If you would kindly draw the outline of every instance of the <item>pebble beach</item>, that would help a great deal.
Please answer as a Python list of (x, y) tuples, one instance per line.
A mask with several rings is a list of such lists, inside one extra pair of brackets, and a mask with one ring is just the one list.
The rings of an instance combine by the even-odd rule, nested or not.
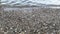
[(28, 8), (24, 7), (26, 8), (2, 8), (0, 11), (0, 34), (60, 34), (60, 9), (48, 8), (34, 7), (26, 7)]

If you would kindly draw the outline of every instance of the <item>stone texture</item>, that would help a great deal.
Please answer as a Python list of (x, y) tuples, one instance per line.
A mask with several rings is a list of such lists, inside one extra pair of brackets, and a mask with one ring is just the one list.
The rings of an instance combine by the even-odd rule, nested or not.
[[(60, 9), (56, 9), (48, 8), (41, 8), (33, 7), (35, 8), (30, 7), (32, 8), (18, 8), (18, 11), (17, 9), (16, 11), (17, 7), (16, 9), (14, 7), (15, 10), (12, 9), (13, 10), (6, 10), (6, 8), (3, 9), (5, 10), (0, 11), (0, 28), (1, 32), (4, 31), (2, 32), (7, 32), (7, 34), (53, 34), (51, 33), (55, 34), (59, 34), (60, 30), (59, 32), (60, 28)], [(1, 29), (2, 27), (2, 31)]]

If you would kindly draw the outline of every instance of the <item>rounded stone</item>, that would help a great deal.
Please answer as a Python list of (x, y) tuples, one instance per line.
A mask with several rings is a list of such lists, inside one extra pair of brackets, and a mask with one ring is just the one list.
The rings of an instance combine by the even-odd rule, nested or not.
[(0, 34), (4, 34), (5, 33), (0, 31)]
[(7, 32), (7, 28), (3, 28), (3, 31), (6, 32)]
[(14, 32), (7, 32), (7, 34), (14, 34)]

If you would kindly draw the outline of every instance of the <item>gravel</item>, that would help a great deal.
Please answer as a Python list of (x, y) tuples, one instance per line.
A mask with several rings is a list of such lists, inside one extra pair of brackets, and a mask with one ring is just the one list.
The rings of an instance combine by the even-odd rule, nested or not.
[[(18, 8), (18, 9), (13, 8), (13, 9), (11, 10), (11, 7), (10, 10), (7, 10), (7, 8), (6, 9), (3, 9), (0, 11), (0, 34), (5, 34), (7, 32), (7, 34), (60, 34), (60, 9), (52, 9), (52, 8), (38, 8), (38, 7), (34, 7), (34, 8), (31, 7), (31, 8)], [(4, 32), (2, 33), (2, 32)], [(14, 9), (15, 9), (15, 10)]]

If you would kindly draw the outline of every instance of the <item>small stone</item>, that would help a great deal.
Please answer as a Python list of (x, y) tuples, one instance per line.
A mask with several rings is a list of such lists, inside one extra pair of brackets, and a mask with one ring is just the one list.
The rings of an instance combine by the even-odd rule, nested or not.
[(3, 31), (6, 32), (7, 32), (7, 28), (3, 28)]
[(7, 34), (14, 34), (14, 32), (7, 32)]
[(15, 29), (17, 27), (13, 26), (12, 29)]
[(46, 34), (46, 32), (42, 32), (41, 34)]
[(4, 32), (4, 34), (7, 34), (7, 32)]
[(12, 27), (9, 29), (14, 29)]
[(37, 33), (40, 34), (40, 32)]
[(60, 30), (56, 33), (59, 34), (60, 34)]
[(55, 30), (52, 32), (57, 32)]
[(26, 30), (25, 31), (26, 33)]
[(4, 34), (5, 33), (0, 31), (0, 34)]
[(55, 24), (52, 25), (55, 26)]
[(25, 32), (21, 32), (20, 34), (25, 34)]
[(17, 32), (16, 30), (15, 32)]
[(50, 34), (48, 32), (45, 34)]
[(55, 33), (50, 33), (53, 34)]
[(4, 28), (0, 28), (2, 31), (3, 29)]
[(46, 29), (49, 27), (44, 27)]
[(55, 28), (51, 26), (50, 26), (50, 28)]
[(32, 16), (35, 17), (35, 15)]
[(38, 34), (39, 33), (35, 31), (34, 34)]

